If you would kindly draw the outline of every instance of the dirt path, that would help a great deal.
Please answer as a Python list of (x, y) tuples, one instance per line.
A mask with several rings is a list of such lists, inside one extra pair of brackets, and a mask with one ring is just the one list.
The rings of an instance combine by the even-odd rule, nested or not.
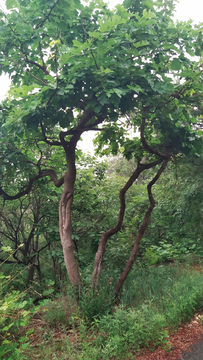
[(171, 349), (167, 351), (161, 348), (159, 348), (153, 352), (151, 352), (148, 350), (143, 351), (139, 356), (136, 356), (136, 360), (203, 360), (203, 312), (202, 312), (195, 315), (191, 322), (187, 324), (183, 324), (183, 325), (179, 327), (177, 332), (169, 337), (168, 342), (170, 345)]
[(181, 358), (178, 360), (202, 360), (203, 358), (203, 334), (202, 337), (201, 341), (191, 346), (191, 348), (189, 352), (187, 352), (183, 353)]

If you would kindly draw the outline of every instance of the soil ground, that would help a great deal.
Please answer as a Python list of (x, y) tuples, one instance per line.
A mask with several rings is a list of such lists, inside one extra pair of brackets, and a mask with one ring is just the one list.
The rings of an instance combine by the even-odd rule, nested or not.
[(171, 334), (167, 342), (170, 344), (170, 349), (165, 350), (161, 347), (152, 352), (149, 350), (145, 350), (138, 356), (136, 356), (136, 360), (203, 360), (203, 312), (196, 314), (190, 323), (184, 324), (180, 326), (175, 334)]
[(202, 360), (203, 358), (203, 334), (202, 337), (201, 341), (191, 346), (191, 348), (189, 352), (187, 352), (183, 353), (181, 358), (179, 359), (182, 360)]

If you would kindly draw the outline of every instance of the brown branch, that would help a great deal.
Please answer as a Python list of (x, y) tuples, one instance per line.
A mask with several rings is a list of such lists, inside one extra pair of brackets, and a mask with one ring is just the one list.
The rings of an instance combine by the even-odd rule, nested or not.
[(164, 160), (160, 168), (155, 176), (150, 182), (147, 187), (149, 200), (150, 204), (145, 214), (142, 224), (139, 228), (137, 237), (136, 237), (132, 252), (124, 270), (119, 279), (115, 287), (114, 292), (116, 297), (117, 297), (122, 286), (125, 280), (131, 269), (138, 251), (141, 240), (148, 225), (149, 219), (152, 212), (155, 206), (155, 201), (152, 194), (151, 189), (153, 185), (154, 185), (161, 175), (165, 169), (169, 160), (170, 159), (165, 159), (167, 160)]
[(51, 14), (51, 13), (56, 6), (59, 2), (61, 0), (57, 0), (56, 3), (53, 4), (50, 9), (49, 13), (47, 15), (41, 23), (41, 24), (36, 27), (36, 29), (38, 29), (43, 26), (46, 21), (47, 19), (48, 21), (48, 19)]
[(167, 159), (169, 155), (169, 153), (162, 153), (158, 151), (158, 150), (151, 147), (147, 142), (144, 136), (145, 122), (146, 119), (143, 116), (142, 120), (141, 129), (141, 141), (145, 149), (146, 149), (151, 153), (158, 156), (163, 159)]
[(35, 76), (31, 73), (23, 68), (22, 66), (12, 59), (8, 57), (3, 54), (2, 55), (9, 61), (11, 61), (19, 67), (22, 68), (23, 71), (27, 73), (33, 77), (37, 80), (44, 84), (44, 85), (48, 86), (48, 84), (43, 81)]
[[(8, 260), (7, 260), (0, 258), (0, 262), (2, 263), (9, 264), (16, 264), (16, 261)], [(24, 263), (18, 260), (17, 259), (17, 263), (21, 264), (25, 264)]]
[(55, 170), (51, 169), (46, 169), (48, 170), (41, 170), (39, 174), (30, 179), (30, 180), (26, 188), (15, 195), (11, 195), (7, 194), (0, 186), (0, 196), (3, 195), (5, 201), (6, 200), (13, 200), (18, 199), (24, 196), (25, 195), (29, 194), (35, 181), (41, 178), (46, 176), (50, 176), (51, 178), (51, 179), (56, 187), (60, 187), (64, 182), (64, 177), (63, 177), (58, 180), (57, 177)]
[(108, 131), (108, 129), (102, 128), (98, 128), (86, 127), (80, 130), (84, 131), (82, 132), (87, 131)]
[(46, 75), (50, 75), (50, 74), (47, 69), (47, 67), (43, 65), (43, 66), (39, 64), (32, 60), (29, 60), (27, 57), (23, 60), (30, 64), (33, 64), (34, 65), (43, 71)]
[(25, 246), (24, 251), (22, 248), (22, 250), (24, 257), (26, 257), (28, 253), (31, 241), (33, 239), (34, 233), (34, 228), (33, 226), (30, 232), (28, 237), (25, 242)]
[(93, 291), (96, 288), (99, 276), (100, 276), (102, 269), (103, 259), (105, 251), (106, 244), (109, 238), (120, 230), (123, 222), (125, 211), (125, 195), (128, 190), (139, 176), (141, 172), (145, 170), (153, 167), (157, 165), (163, 161), (162, 159), (159, 159), (151, 163), (146, 164), (142, 164), (138, 163), (136, 170), (133, 173), (122, 189), (121, 189), (119, 194), (120, 202), (120, 208), (117, 222), (115, 226), (102, 234), (101, 238), (97, 252), (95, 256), (95, 261), (93, 274), (92, 281)]
[(53, 141), (48, 140), (47, 136), (46, 136), (44, 127), (42, 123), (42, 120), (40, 120), (40, 125), (43, 138), (43, 141), (49, 145), (54, 146), (61, 146), (61, 142), (52, 140)]
[[(61, 131), (59, 136), (60, 138), (61, 143), (67, 155), (68, 149), (68, 147), (74, 149), (77, 143), (80, 138), (81, 134), (85, 131), (83, 128), (94, 115), (94, 112), (91, 112), (83, 111), (83, 113), (75, 129), (71, 129), (65, 132)], [(68, 135), (73, 135), (69, 142), (66, 141), (65, 138)]]
[[(67, 148), (68, 144), (73, 145), (73, 143), (76, 144), (80, 137), (83, 132), (91, 130), (98, 131), (105, 130), (103, 129), (96, 129), (93, 127), (103, 122), (104, 118), (101, 116), (99, 116), (97, 120), (90, 126), (85, 127), (85, 126), (91, 119), (94, 115), (94, 112), (90, 111), (92, 112), (83, 111), (83, 113), (76, 127), (68, 130), (66, 131), (61, 131), (60, 134), (60, 141), (62, 141), (58, 144), (62, 145)], [(73, 135), (73, 136), (69, 142), (70, 143), (66, 142), (65, 140), (65, 137), (69, 135)], [(45, 132), (43, 132), (43, 137), (45, 134)]]
[[(37, 255), (40, 255), (38, 254), (52, 243), (50, 242), (48, 242), (48, 243), (37, 251), (35, 253), (29, 260), (26, 265), (30, 265), (29, 264)], [(36, 266), (35, 263), (34, 265)]]
[(42, 177), (46, 176), (50, 176), (52, 181), (56, 187), (61, 187), (63, 185), (64, 181), (64, 176), (62, 176), (58, 181), (57, 175), (54, 169), (49, 169), (47, 170), (43, 170), (41, 171)]
[[(86, 31), (84, 25), (83, 20), (81, 12), (80, 15), (82, 27), (85, 35), (85, 37), (88, 44), (88, 39)], [(93, 53), (91, 49), (90, 48), (90, 52), (92, 56), (97, 70), (99, 70), (99, 68), (97, 64), (96, 60)]]

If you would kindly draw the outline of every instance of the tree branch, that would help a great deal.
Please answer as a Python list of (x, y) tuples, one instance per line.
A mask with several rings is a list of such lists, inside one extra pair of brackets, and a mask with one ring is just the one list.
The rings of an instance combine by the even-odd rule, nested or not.
[(46, 176), (50, 176), (51, 178), (51, 179), (56, 187), (60, 187), (64, 182), (64, 176), (58, 180), (57, 177), (55, 170), (51, 169), (46, 169), (48, 170), (41, 170), (39, 174), (30, 179), (30, 180), (26, 188), (15, 195), (10, 195), (5, 192), (0, 185), (0, 196), (3, 195), (5, 201), (6, 200), (13, 200), (18, 199), (25, 195), (29, 194), (35, 181), (41, 178)]
[(132, 185), (137, 178), (138, 178), (142, 171), (153, 167), (157, 165), (162, 162), (164, 160), (159, 158), (159, 159), (151, 163), (146, 164), (142, 164), (138, 163), (136, 170), (133, 173), (122, 189), (120, 190), (119, 194), (120, 202), (120, 206), (118, 218), (116, 225), (102, 234), (101, 238), (97, 252), (95, 256), (95, 261), (93, 274), (92, 281), (93, 290), (95, 290), (100, 275), (102, 270), (103, 259), (105, 251), (106, 244), (109, 238), (120, 230), (122, 225), (125, 213), (125, 195), (128, 190)]
[(152, 194), (151, 189), (153, 185), (154, 185), (161, 175), (165, 169), (169, 160), (170, 159), (167, 159), (163, 161), (161, 166), (154, 178), (151, 180), (147, 187), (149, 200), (150, 204), (145, 214), (142, 224), (139, 228), (138, 230), (138, 234), (136, 237), (132, 252), (124, 270), (119, 279), (115, 287), (114, 291), (116, 298), (125, 280), (131, 269), (138, 251), (141, 240), (148, 225), (148, 222), (151, 214), (155, 206), (155, 201)]
[(62, 145), (61, 142), (52, 140), (53, 141), (48, 140), (47, 136), (46, 136), (44, 127), (42, 123), (42, 120), (40, 120), (40, 125), (43, 138), (43, 141), (49, 145), (54, 146), (60, 146)]
[(48, 21), (48, 19), (51, 14), (51, 13), (56, 6), (59, 2), (61, 0), (57, 0), (56, 3), (53, 4), (50, 9), (49, 13), (47, 15), (41, 23), (41, 24), (36, 27), (36, 29), (38, 29), (43, 26), (46, 21), (47, 19)]
[(46, 66), (43, 65), (43, 66), (39, 64), (32, 60), (30, 60), (26, 57), (24, 60), (25, 62), (30, 64), (34, 65), (43, 71), (46, 75), (50, 75), (49, 71), (48, 71)]
[[(81, 22), (84, 33), (87, 43), (88, 43), (88, 39), (86, 31), (84, 25), (83, 20), (81, 12), (80, 14)], [(90, 48), (90, 52), (93, 58), (95, 65), (96, 69), (99, 70), (99, 68), (97, 64), (96, 60), (93, 53), (91, 49)]]
[(47, 244), (37, 251), (36, 252), (29, 260), (27, 263), (28, 266), (30, 262), (38, 255), (40, 255), (38, 254), (52, 243), (48, 242)]
[(23, 71), (27, 73), (33, 77), (37, 80), (44, 84), (44, 85), (48, 86), (48, 84), (43, 81), (35, 76), (33, 74), (26, 70), (19, 64), (12, 59), (8, 57), (3, 54), (2, 55), (9, 61), (11, 61), (19, 67), (22, 68)]
[[(169, 153), (162, 153), (158, 151), (158, 150), (151, 147), (146, 141), (145, 137), (144, 137), (145, 121), (146, 120), (143, 116), (142, 120), (141, 129), (141, 141), (145, 149), (146, 149), (151, 153), (158, 156), (163, 159), (168, 159), (169, 155)], [(170, 155), (171, 157), (171, 154)]]

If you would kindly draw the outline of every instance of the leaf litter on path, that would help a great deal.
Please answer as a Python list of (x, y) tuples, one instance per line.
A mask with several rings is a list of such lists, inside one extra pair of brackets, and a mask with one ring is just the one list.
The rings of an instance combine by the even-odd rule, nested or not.
[(137, 357), (136, 355), (136, 360), (180, 360), (182, 356), (181, 356), (183, 352), (187, 351), (189, 352), (192, 345), (202, 340), (203, 338), (203, 312), (196, 314), (190, 323), (184, 324), (180, 326), (175, 334), (171, 334), (168, 340), (169, 345), (172, 348), (168, 351), (160, 347), (153, 352), (149, 350), (143, 350)]

